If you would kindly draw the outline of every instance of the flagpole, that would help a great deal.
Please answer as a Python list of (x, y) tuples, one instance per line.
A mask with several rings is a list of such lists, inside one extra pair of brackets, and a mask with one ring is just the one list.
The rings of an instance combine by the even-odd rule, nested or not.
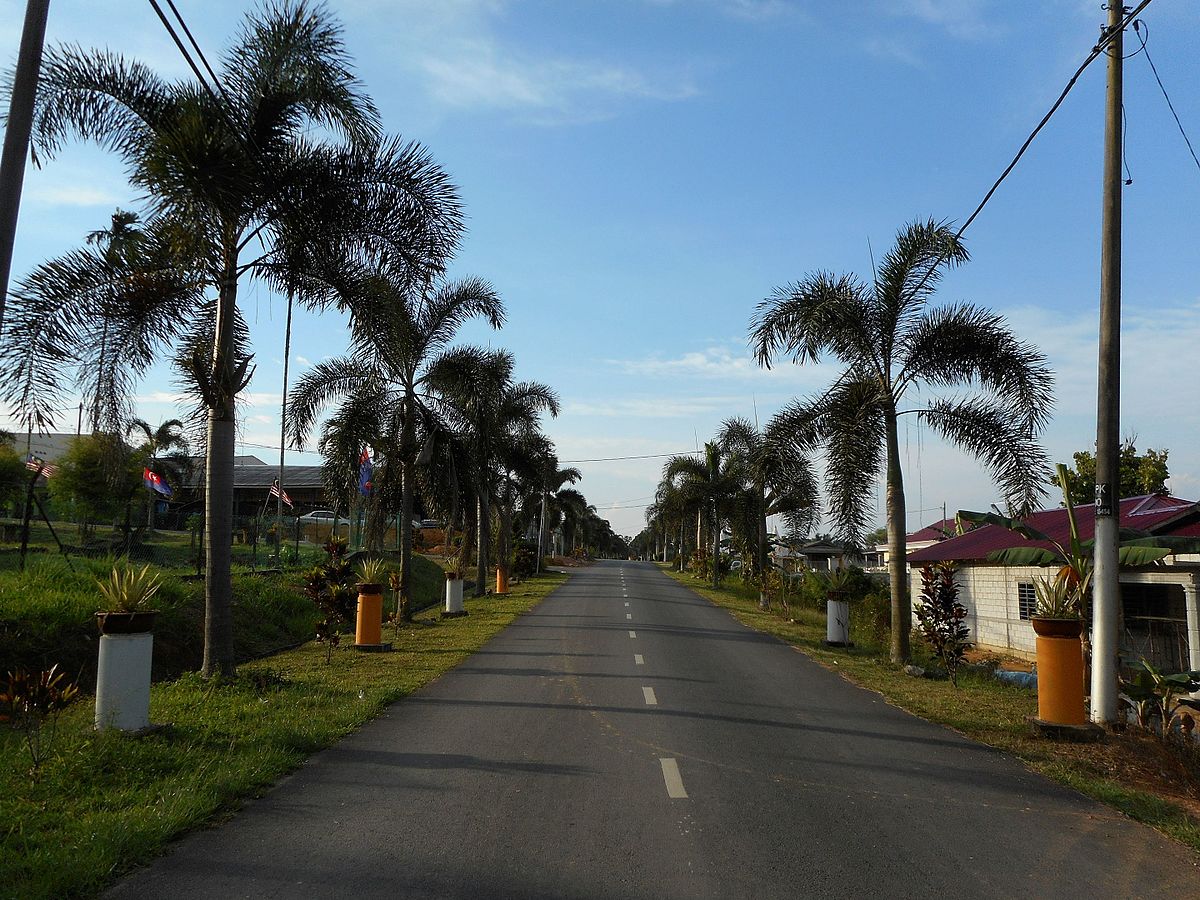
[(283, 364), (283, 380), (281, 406), (281, 437), (278, 484), (280, 493), (277, 499), (277, 554), (282, 568), (282, 529), (284, 477), (286, 437), (286, 395), (288, 383), (293, 304), (293, 294), (289, 289), (288, 298), (285, 337), (285, 348)]

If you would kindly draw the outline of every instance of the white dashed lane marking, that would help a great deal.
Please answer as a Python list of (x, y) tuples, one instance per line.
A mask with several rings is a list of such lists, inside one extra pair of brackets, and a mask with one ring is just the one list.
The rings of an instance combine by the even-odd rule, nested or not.
[(653, 688), (644, 686), (642, 689), (646, 705), (659, 705)]
[(684, 787), (677, 762), (674, 758), (659, 758), (668, 795), (671, 799), (687, 799), (688, 795)]
[(634, 660), (636, 665), (644, 665), (644, 658), (642, 654), (634, 654)]

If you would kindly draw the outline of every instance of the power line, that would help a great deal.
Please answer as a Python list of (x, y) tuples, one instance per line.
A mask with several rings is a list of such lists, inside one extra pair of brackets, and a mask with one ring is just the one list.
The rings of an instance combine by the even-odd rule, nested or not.
[(675, 453), (651, 454), (588, 459), (564, 460), (560, 460), (561, 463), (574, 464), (598, 462), (617, 461), (645, 459), (664, 458), (676, 456), (695, 456), (700, 454), (700, 451), (682, 451)]
[[(1147, 46), (1148, 34), (1148, 26), (1139, 19), (1133, 22), (1135, 34), (1141, 43), (1141, 49), (1144, 53), (1149, 65), (1179, 130), (1198, 169), (1200, 169), (1200, 160), (1185, 130), (1153, 62)], [(1142, 35), (1139, 25), (1146, 30), (1145, 36)]]
[(1083, 73), (1105, 50), (1115, 34), (1124, 30), (1149, 4), (1152, 0), (1143, 0), (1140, 4), (1123, 18), (1119, 28), (1112, 31), (1106, 31), (1076, 70), (1050, 108), (1022, 144), (1013, 158), (992, 185), (974, 210), (955, 234), (954, 239), (939, 255), (913, 289), (912, 294), (917, 294), (950, 251), (951, 246), (958, 241), (984, 208), (1003, 182), (1017, 165), (1040, 132), (1060, 107)]

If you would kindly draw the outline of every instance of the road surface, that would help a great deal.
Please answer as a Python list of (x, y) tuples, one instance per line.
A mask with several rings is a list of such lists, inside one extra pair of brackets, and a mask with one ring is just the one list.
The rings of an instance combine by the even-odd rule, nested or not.
[(1192, 852), (1090, 800), (1038, 777), (1006, 757), (891, 707), (877, 695), (855, 687), (773, 638), (754, 632), (647, 564), (611, 561), (575, 572), (567, 584), (460, 666), (306, 765), (229, 822), (183, 839), (162, 859), (117, 884), (113, 898), (347, 897), (714, 898), (830, 897), (1200, 897), (1200, 877)]

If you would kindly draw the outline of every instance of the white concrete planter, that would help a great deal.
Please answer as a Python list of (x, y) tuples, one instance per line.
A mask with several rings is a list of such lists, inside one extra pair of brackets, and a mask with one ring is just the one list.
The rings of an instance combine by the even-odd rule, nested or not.
[(127, 634), (103, 634), (100, 639), (95, 708), (95, 727), (99, 730), (114, 728), (124, 731), (140, 731), (149, 727), (149, 708), (153, 636), (150, 632)]
[(826, 644), (844, 646), (849, 644), (849, 601), (829, 599), (827, 603), (827, 631)]
[(463, 579), (448, 579), (446, 581), (445, 608), (444, 613), (448, 615), (460, 615), (464, 613), (463, 596)]

